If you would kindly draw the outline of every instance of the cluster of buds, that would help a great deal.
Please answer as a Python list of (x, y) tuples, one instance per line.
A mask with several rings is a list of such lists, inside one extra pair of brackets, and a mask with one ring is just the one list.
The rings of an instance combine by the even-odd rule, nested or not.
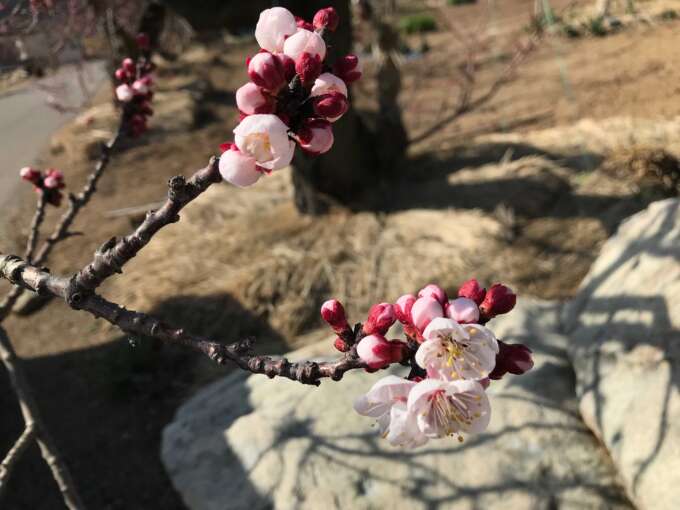
[(234, 130), (234, 143), (223, 143), (219, 165), (220, 173), (225, 180), (241, 188), (253, 185), (261, 176), (288, 166), (293, 158), (296, 144), (309, 155), (320, 155), (330, 150), (334, 141), (332, 126), (349, 108), (347, 85), (361, 77), (358, 59), (353, 55), (342, 56), (331, 63), (327, 54), (326, 39), (338, 27), (339, 19), (336, 10), (330, 7), (317, 12), (311, 23), (295, 16), (285, 8), (275, 7), (261, 12), (254, 35), (262, 51), (247, 59), (247, 70), (250, 81), (236, 91), (236, 101), (240, 114), (240, 123)]
[(30, 167), (25, 167), (20, 170), (20, 177), (26, 181), (32, 183), (36, 192), (43, 195), (46, 202), (56, 207), (60, 206), (63, 196), (61, 191), (65, 186), (63, 172), (52, 168), (47, 169), (43, 172), (37, 169)]
[(124, 107), (124, 125), (128, 127), (128, 133), (135, 138), (148, 130), (147, 120), (153, 113), (151, 106), (153, 95), (152, 87), (153, 81), (151, 74), (155, 66), (150, 60), (150, 48), (149, 37), (145, 34), (139, 34), (136, 39), (137, 44), (140, 51), (140, 56), (136, 61), (128, 57), (123, 60), (120, 67), (115, 72), (115, 78), (119, 84), (114, 91), (117, 99)]
[[(412, 367), (407, 378), (390, 375), (379, 380), (367, 393), (356, 400), (354, 407), (359, 414), (377, 419), (382, 434), (391, 444), (408, 447), (420, 446), (432, 438), (456, 436), (462, 441), (461, 433), (478, 433), (486, 429), (490, 419), (490, 405), (485, 391), (492, 379), (501, 379), (506, 373), (523, 374), (533, 367), (531, 349), (521, 344), (508, 344), (501, 341), (485, 325), (492, 317), (512, 311), (517, 297), (508, 287), (497, 283), (487, 290), (480, 287), (476, 280), (469, 280), (460, 287), (457, 298), (450, 299), (442, 288), (433, 284), (428, 285), (415, 295), (403, 295), (394, 304), (382, 303), (372, 306), (366, 323), (350, 328), (341, 304), (334, 299), (323, 304), (321, 314), (337, 335), (334, 347), (343, 352), (354, 352), (371, 372), (396, 363)], [(387, 340), (386, 335), (396, 320), (402, 323), (406, 338)]]

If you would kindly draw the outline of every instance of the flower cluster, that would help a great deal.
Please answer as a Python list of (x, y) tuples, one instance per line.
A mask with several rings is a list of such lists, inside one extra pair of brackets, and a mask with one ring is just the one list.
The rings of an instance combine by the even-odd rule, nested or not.
[(131, 136), (136, 137), (148, 130), (147, 119), (154, 114), (151, 105), (153, 94), (152, 88), (153, 82), (151, 75), (155, 65), (149, 60), (149, 37), (145, 34), (139, 34), (136, 39), (141, 55), (136, 61), (128, 57), (123, 60), (120, 67), (115, 72), (115, 78), (120, 83), (115, 90), (115, 94), (118, 101), (125, 105), (124, 113), (125, 123), (128, 127), (128, 131)]
[[(497, 283), (488, 289), (482, 288), (473, 278), (461, 286), (455, 299), (450, 299), (441, 287), (431, 284), (421, 289), (417, 296), (408, 294), (400, 297), (395, 304), (381, 303), (373, 306), (365, 323), (352, 330), (347, 322), (342, 305), (334, 299), (322, 305), (321, 315), (336, 333), (335, 347), (342, 352), (354, 352), (371, 372), (398, 362), (412, 368), (407, 378), (390, 375), (379, 380), (367, 393), (356, 400), (354, 407), (359, 414), (375, 418), (384, 437), (393, 445), (415, 447), (424, 444), (431, 438), (455, 436), (462, 440), (461, 433), (479, 433), (487, 427), (490, 417), (490, 406), (485, 391), (492, 379), (500, 379), (505, 373), (522, 374), (533, 367), (530, 348), (520, 344), (509, 345), (499, 340), (485, 325), (492, 317), (512, 311), (517, 297), (508, 287)], [(406, 338), (402, 340), (388, 340), (385, 336), (396, 321), (402, 322)]]
[(247, 187), (258, 181), (261, 176), (288, 166), (292, 160), (296, 144), (309, 155), (320, 155), (330, 150), (334, 141), (332, 126), (349, 108), (347, 84), (359, 79), (361, 74), (357, 57), (351, 54), (335, 59), (331, 66), (325, 39), (338, 27), (339, 19), (335, 9), (328, 7), (317, 12), (311, 23), (296, 17), (284, 7), (274, 7), (261, 12), (254, 35), (262, 51), (247, 59), (247, 71), (250, 81), (236, 91), (236, 101), (241, 117), (240, 123), (234, 130), (234, 142), (222, 144), (222, 153), (219, 164), (220, 173), (225, 180), (239, 187)]
[(65, 186), (63, 173), (57, 169), (50, 168), (42, 172), (31, 167), (25, 167), (20, 170), (20, 177), (24, 180), (33, 184), (35, 192), (43, 194), (46, 202), (56, 207), (60, 206), (63, 196), (61, 191)]

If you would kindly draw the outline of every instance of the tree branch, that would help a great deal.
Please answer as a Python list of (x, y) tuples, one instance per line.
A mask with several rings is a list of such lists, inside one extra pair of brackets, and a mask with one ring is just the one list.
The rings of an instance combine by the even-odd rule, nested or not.
[(1, 499), (7, 487), (11, 475), (18, 461), (22, 456), (23, 454), (32, 443), (35, 438), (35, 430), (33, 424), (29, 425), (26, 425), (21, 435), (9, 451), (0, 465), (0, 499)]
[[(69, 510), (79, 510), (85, 508), (83, 503), (76, 489), (68, 468), (61, 459), (60, 455), (42, 420), (30, 386), (21, 365), (21, 361), (16, 354), (10, 341), (4, 329), (0, 326), (0, 358), (8, 372), (10, 380), (18, 399), (22, 415), (26, 425), (26, 430), (31, 429), (40, 448), (43, 458), (48, 465), (63, 497), (64, 502)], [(18, 441), (13, 450), (19, 449), (19, 454), (27, 445), (21, 446)], [(0, 477), (0, 489), (4, 488), (6, 481)], [(12, 462), (9, 453), (10, 463), (10, 471)]]
[(44, 220), (46, 204), (46, 199), (44, 191), (40, 190), (36, 207), (36, 209), (30, 228), (29, 236), (28, 236), (25, 254), (27, 261), (31, 262), (34, 254), (38, 239), (40, 228)]

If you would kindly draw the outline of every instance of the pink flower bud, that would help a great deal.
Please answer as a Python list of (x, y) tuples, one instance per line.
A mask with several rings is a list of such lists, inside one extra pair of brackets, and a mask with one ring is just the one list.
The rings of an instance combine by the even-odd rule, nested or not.
[(255, 35), (257, 41), (261, 48), (273, 53), (282, 51), (284, 43), (287, 37), (295, 34), (298, 29), (295, 18), (291, 12), (282, 7), (274, 7), (261, 12), (256, 26)]
[(430, 296), (425, 296), (417, 299), (412, 306), (411, 315), (413, 325), (422, 333), (432, 319), (439, 317), (443, 317), (443, 310), (442, 306), (438, 300)]
[(271, 53), (265, 52), (260, 52), (248, 60), (248, 75), (254, 84), (267, 90), (276, 91), (280, 89), (286, 81), (284, 68), (281, 60)]
[(116, 89), (116, 96), (119, 101), (124, 103), (128, 102), (132, 100), (134, 96), (134, 91), (130, 86), (126, 84), (121, 84)]
[(516, 303), (516, 296), (509, 287), (500, 284), (494, 284), (486, 293), (485, 297), (480, 306), (480, 309), (482, 316), (488, 319), (500, 314), (504, 314), (507, 313), (513, 309)]
[(310, 92), (311, 96), (319, 96), (333, 92), (339, 92), (347, 97), (348, 93), (346, 84), (338, 77), (330, 73), (322, 73), (315, 82)]
[(136, 42), (138, 46), (141, 50), (149, 50), (150, 48), (150, 39), (147, 33), (139, 33), (136, 37)]
[(385, 335), (396, 320), (396, 316), (394, 310), (393, 305), (388, 303), (380, 303), (372, 306), (369, 311), (368, 319), (363, 325), (363, 332), (368, 335), (375, 334)]
[(493, 371), (489, 374), (489, 378), (496, 380), (500, 379), (508, 372), (516, 375), (520, 375), (530, 370), (533, 366), (532, 351), (526, 346), (522, 344), (508, 344), (502, 341), (498, 340), (499, 353), (496, 356), (496, 365)]
[(408, 348), (404, 343), (396, 340), (388, 341), (382, 335), (376, 334), (363, 337), (357, 345), (357, 353), (361, 360), (365, 362), (370, 369), (377, 369), (385, 367), (393, 363), (397, 363), (403, 360)]
[(338, 119), (349, 109), (349, 103), (346, 97), (338, 91), (334, 91), (320, 96), (316, 96), (313, 100), (314, 111), (319, 116), (328, 119)]
[(283, 67), (285, 80), (289, 82), (289, 81), (293, 79), (296, 73), (295, 62), (292, 58), (282, 53), (276, 53), (275, 56), (281, 63)]
[(412, 322), (411, 313), (413, 305), (417, 299), (416, 297), (410, 294), (400, 296), (396, 302), (393, 308), (395, 313), (396, 318), (403, 324), (411, 324)]
[(431, 297), (435, 299), (443, 306), (447, 301), (447, 297), (446, 293), (442, 288), (435, 284), (429, 284), (418, 292), (418, 297)]
[(297, 16), (295, 16), (296, 23), (298, 28), (305, 29), (305, 30), (314, 31), (314, 27), (313, 25), (302, 18)]
[(470, 299), (478, 305), (482, 303), (486, 294), (486, 290), (483, 288), (481, 288), (477, 280), (473, 278), (467, 281), (461, 285), (458, 292), (458, 296)]
[(117, 68), (115, 72), (115, 78), (119, 81), (124, 81), (128, 79), (128, 74), (124, 69), (120, 68)]
[(143, 80), (139, 79), (141, 80), (135, 80), (132, 85), (131, 87), (134, 93), (138, 95), (146, 95), (149, 91), (148, 82), (147, 80)]
[(262, 90), (258, 86), (251, 82), (249, 82), (236, 90), (236, 103), (239, 110), (247, 115), (268, 113), (272, 113), (274, 108), (273, 101), (270, 96), (264, 94)]
[(478, 322), (480, 315), (478, 306), (475, 302), (467, 298), (459, 298), (449, 301), (446, 307), (446, 316), (454, 320), (459, 323), (466, 324), (473, 324)]
[(126, 73), (128, 73), (132, 75), (134, 75), (136, 71), (135, 62), (130, 58), (125, 58), (122, 62), (122, 67)]
[(322, 69), (322, 59), (317, 55), (313, 55), (304, 51), (296, 62), (295, 67), (296, 72), (300, 77), (303, 84), (308, 84), (313, 82), (320, 76)]
[(226, 151), (221, 154), (219, 161), (219, 171), (223, 179), (238, 187), (242, 188), (250, 186), (257, 182), (263, 174), (257, 170), (255, 159), (245, 155), (239, 151), (236, 145), (230, 145)]
[(334, 346), (338, 351), (343, 352), (347, 352), (350, 350), (350, 346), (341, 338), (337, 337), (334, 342)]
[(334, 140), (331, 124), (327, 121), (320, 119), (307, 119), (302, 126), (297, 132), (297, 140), (300, 147), (306, 152), (312, 155), (317, 155), (325, 153), (332, 147)]
[(336, 333), (341, 333), (349, 329), (349, 325), (347, 321), (344, 308), (338, 300), (332, 299), (323, 303), (321, 310), (321, 315), (324, 321), (328, 323)]
[(333, 33), (336, 30), (339, 23), (339, 16), (334, 7), (328, 7), (317, 11), (313, 19), (313, 27), (317, 30), (325, 29)]
[(336, 60), (333, 69), (334, 74), (344, 81), (347, 84), (351, 83), (360, 79), (362, 75), (362, 71), (359, 59), (356, 55), (347, 55)]
[(41, 177), (40, 171), (35, 169), (31, 167), (23, 167), (19, 173), (22, 179), (35, 184), (38, 182)]
[(299, 29), (296, 33), (285, 40), (283, 47), (283, 52), (297, 62), (303, 53), (307, 53), (318, 56), (323, 61), (326, 55), (326, 46), (322, 37), (317, 33), (302, 29)]

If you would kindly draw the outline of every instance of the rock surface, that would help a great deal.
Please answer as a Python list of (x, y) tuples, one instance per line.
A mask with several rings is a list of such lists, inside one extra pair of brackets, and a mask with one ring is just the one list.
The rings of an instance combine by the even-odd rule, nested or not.
[(608, 448), (631, 496), (642, 509), (676, 509), (680, 498), (680, 398), (678, 394), (680, 337), (680, 200), (670, 199), (654, 203), (622, 224), (617, 234), (607, 242), (584, 282), (577, 297), (565, 310), (564, 325), (570, 338), (569, 351), (577, 376), (577, 391), (584, 420)]
[[(436, 440), (419, 449), (409, 451), (392, 448), (380, 438), (369, 420), (352, 412), (352, 400), (376, 382), (378, 374), (350, 373), (341, 383), (325, 382), (317, 389), (286, 381), (271, 381), (264, 377), (233, 374), (203, 390), (181, 408), (173, 422), (163, 431), (162, 458), (170, 477), (189, 508), (198, 510), (219, 509), (375, 509), (572, 508), (630, 508), (619, 487), (609, 459), (579, 418), (572, 373), (566, 360), (566, 339), (555, 333), (559, 309), (552, 303), (525, 301), (514, 313), (492, 323), (497, 334), (510, 341), (524, 341), (536, 351), (536, 367), (530, 374), (494, 383), (489, 391), (493, 409), (491, 426), (485, 434), (468, 438), (461, 444), (454, 440)], [(300, 358), (330, 354), (328, 341), (294, 353)]]

